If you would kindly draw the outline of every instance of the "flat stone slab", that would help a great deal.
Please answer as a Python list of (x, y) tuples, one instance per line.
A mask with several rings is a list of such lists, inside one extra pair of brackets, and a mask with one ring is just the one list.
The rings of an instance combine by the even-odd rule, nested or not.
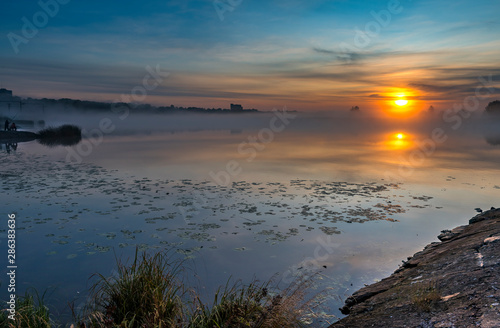
[(441, 242), (432, 243), (409, 259), (389, 277), (359, 290), (347, 299), (341, 311), (348, 316), (331, 325), (330, 328), (351, 327), (479, 327), (487, 328), (500, 327), (500, 209), (493, 209), (476, 216), (470, 220), (468, 225), (455, 228), (440, 235)]

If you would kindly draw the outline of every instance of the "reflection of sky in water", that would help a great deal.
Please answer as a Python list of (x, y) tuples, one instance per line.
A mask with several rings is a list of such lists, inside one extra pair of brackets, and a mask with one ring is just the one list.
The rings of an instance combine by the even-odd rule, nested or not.
[[(230, 276), (248, 281), (254, 276), (266, 280), (278, 271), (284, 279), (290, 272), (301, 273), (311, 256), (329, 254), (313, 264), (322, 270), (324, 286), (332, 287), (331, 310), (335, 315), (344, 298), (365, 283), (370, 283), (389, 274), (407, 257), (434, 239), (440, 230), (463, 224), (474, 214), (473, 207), (494, 207), (500, 191), (497, 167), (499, 150), (486, 143), (481, 136), (452, 134), (421, 162), (411, 167), (412, 171), (397, 171), (429, 135), (428, 129), (351, 129), (345, 125), (323, 122), (320, 129), (311, 129), (306, 121), (278, 134), (250, 162), (248, 153), (237, 152), (239, 145), (258, 133), (256, 127), (266, 122), (262, 119), (249, 128), (189, 132), (181, 131), (173, 133), (158, 129), (149, 134), (127, 129), (106, 137), (79, 165), (63, 162), (67, 152), (64, 148), (44, 148), (35, 142), (20, 144), (16, 152), (2, 153), (2, 208), (7, 212), (16, 212), (18, 217), (18, 282), (21, 287), (36, 286), (40, 291), (49, 286), (56, 288), (50, 302), (68, 315), (65, 302), (76, 298), (79, 305), (92, 273), (110, 274), (115, 265), (113, 250), (119, 258), (131, 256), (137, 246), (141, 249), (172, 249), (172, 255), (191, 259), (187, 262), (209, 292), (216, 285), (224, 284)], [(242, 173), (234, 177), (228, 187), (216, 186), (208, 173), (222, 171), (231, 159), (242, 165)], [(322, 246), (329, 240), (332, 245), (328, 254)]]

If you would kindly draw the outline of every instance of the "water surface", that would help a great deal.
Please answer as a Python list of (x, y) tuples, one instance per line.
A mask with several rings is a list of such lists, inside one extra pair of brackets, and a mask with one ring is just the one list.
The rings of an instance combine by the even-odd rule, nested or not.
[[(26, 288), (49, 289), (48, 304), (63, 318), (69, 319), (68, 301), (74, 301), (76, 306), (83, 304), (92, 273), (113, 274), (116, 257), (124, 259), (132, 256), (136, 249), (149, 251), (170, 250), (172, 256), (187, 259), (190, 281), (208, 295), (231, 277), (249, 282), (253, 277), (263, 280), (273, 277), (284, 286), (294, 276), (313, 271), (321, 273), (317, 290), (328, 290), (329, 317), (323, 317), (324, 326), (341, 316), (338, 310), (346, 296), (363, 286), (389, 275), (405, 259), (436, 238), (440, 231), (464, 224), (475, 214), (474, 208), (488, 209), (496, 204), (500, 191), (499, 167), (500, 148), (488, 139), (490, 126), (478, 119), (471, 119), (456, 130), (438, 117), (425, 117), (406, 122), (382, 122), (370, 118), (317, 116), (298, 113), (280, 132), (271, 128), (272, 113), (248, 115), (129, 116), (125, 121), (107, 114), (47, 120), (53, 124), (78, 123), (85, 129), (86, 139), (76, 146), (48, 148), (34, 142), (18, 144), (17, 150), (2, 148), (0, 160), (3, 215), (17, 213), (18, 285), (21, 291)], [(116, 127), (112, 133), (96, 133), (102, 118), (110, 119)], [(3, 286), (0, 294), (3, 300), (9, 296)], [(6, 226), (0, 242), (6, 245)]]

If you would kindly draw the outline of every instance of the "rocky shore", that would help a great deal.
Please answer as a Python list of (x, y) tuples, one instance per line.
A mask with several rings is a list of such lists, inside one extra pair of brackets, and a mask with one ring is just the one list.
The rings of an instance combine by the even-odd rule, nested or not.
[(492, 209), (470, 219), (469, 224), (442, 232), (438, 237), (441, 242), (433, 242), (409, 259), (389, 277), (359, 290), (347, 299), (341, 311), (348, 316), (333, 324), (329, 328), (352, 327), (430, 327), (500, 327), (500, 209)]

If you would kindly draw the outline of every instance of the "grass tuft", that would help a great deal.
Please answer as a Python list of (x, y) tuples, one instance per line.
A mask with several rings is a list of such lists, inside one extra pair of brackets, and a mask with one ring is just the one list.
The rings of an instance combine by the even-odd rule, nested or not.
[(105, 277), (99, 273), (95, 275), (98, 279), (91, 289), (90, 314), (82, 321), (81, 326), (86, 327), (115, 327), (119, 326), (130, 327), (180, 327), (184, 319), (184, 307), (182, 301), (185, 291), (183, 284), (177, 277), (182, 268), (179, 262), (170, 262), (166, 253), (158, 253), (154, 255), (148, 255), (144, 252), (140, 257), (137, 250), (132, 264), (128, 266), (118, 261), (117, 276), (113, 277)]
[(10, 313), (5, 310), (4, 309), (0, 315), (0, 327), (17, 328), (50, 328), (52, 323), (50, 318), (49, 309), (44, 304), (44, 300), (45, 292), (41, 297), (35, 289), (26, 291), (25, 295), (18, 298), (16, 304), (16, 310), (13, 321), (7, 317)]
[(205, 305), (197, 298), (197, 309), (191, 316), (188, 328), (285, 328), (306, 327), (303, 318), (308, 312), (314, 298), (307, 302), (306, 297), (312, 280), (297, 280), (284, 290), (280, 292), (277, 287), (271, 287), (271, 281), (262, 284), (255, 280), (247, 286), (238, 281), (231, 285), (227, 283), (224, 289), (218, 288), (211, 307)]

